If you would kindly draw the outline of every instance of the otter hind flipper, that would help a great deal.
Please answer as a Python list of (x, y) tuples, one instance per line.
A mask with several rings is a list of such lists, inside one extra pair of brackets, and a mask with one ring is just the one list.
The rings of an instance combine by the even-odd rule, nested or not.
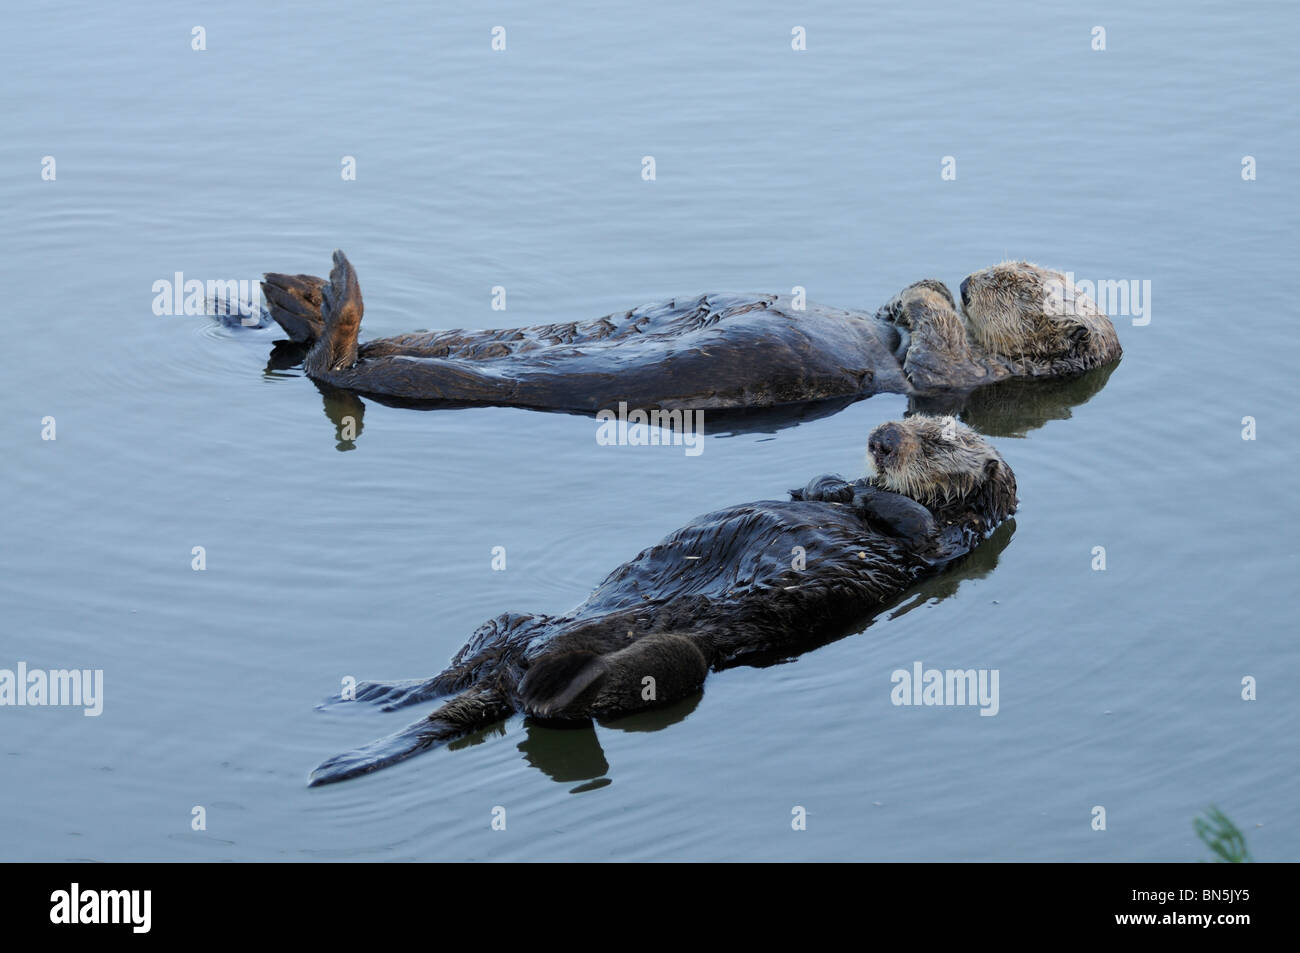
[(357, 683), (351, 692), (340, 692), (328, 698), (317, 707), (322, 709), (344, 704), (366, 703), (375, 705), (384, 711), (390, 711), (431, 700), (449, 693), (444, 680), (440, 675), (429, 679), (412, 679), (387, 682), (375, 681), (364, 681)]
[(428, 719), (422, 719), (397, 732), (347, 752), (329, 758), (314, 769), (309, 777), (308, 785), (313, 787), (345, 780), (378, 770), (406, 759), (437, 744), (439, 740), (438, 733), (430, 728)]
[(319, 338), (304, 362), (308, 375), (328, 377), (329, 372), (346, 370), (357, 362), (357, 339), (364, 310), (363, 302), (355, 270), (342, 250), (335, 250), (328, 284), (321, 287), (321, 312), (323, 327)]
[(302, 344), (314, 343), (321, 335), (324, 329), (324, 321), (321, 313), (322, 289), (326, 281), (316, 276), (266, 273), (261, 284), (264, 298), (271, 316), (294, 342)]
[(518, 686), (518, 694), (526, 712), (541, 717), (550, 717), (564, 710), (588, 689), (608, 673), (608, 665), (603, 656), (591, 651), (572, 651), (545, 655), (535, 660)]
[(684, 632), (659, 632), (643, 636), (620, 649), (604, 654), (582, 649), (551, 653), (536, 660), (517, 689), (525, 712), (542, 717), (613, 717), (664, 705), (681, 699), (701, 689), (709, 670), (709, 662), (695, 638)]
[(310, 775), (309, 786), (317, 786), (345, 780), (378, 770), (404, 760), (431, 748), (447, 744), (507, 717), (514, 712), (513, 706), (495, 690), (472, 688), (451, 699), (426, 717), (390, 735), (323, 761)]

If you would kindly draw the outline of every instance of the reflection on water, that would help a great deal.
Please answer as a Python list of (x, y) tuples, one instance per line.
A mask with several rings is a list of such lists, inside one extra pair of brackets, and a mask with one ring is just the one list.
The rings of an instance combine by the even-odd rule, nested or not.
[(916, 397), (909, 400), (909, 413), (955, 414), (971, 428), (987, 436), (1021, 437), (1051, 421), (1069, 419), (1074, 409), (1085, 404), (1100, 392), (1122, 361), (1116, 361), (1075, 376), (1060, 378), (1012, 378), (976, 390), (962, 397)]
[(325, 414), (335, 427), (336, 450), (347, 451), (356, 449), (356, 441), (362, 433), (365, 410), (365, 402), (353, 392), (337, 388), (323, 382), (312, 380), (321, 395)]
[(939, 603), (955, 595), (963, 582), (982, 578), (990, 574), (997, 565), (1000, 556), (1010, 542), (1015, 530), (1015, 518), (1000, 524), (995, 531), (963, 560), (944, 573), (921, 582), (898, 600), (897, 606), (889, 614), (889, 619), (896, 619), (922, 605)]
[(595, 780), (604, 777), (610, 768), (592, 723), (561, 724), (525, 718), (523, 722), (524, 737), (517, 747), (528, 765), (538, 769), (552, 780), (561, 783)]
[[(526, 717), (523, 721), (524, 739), (517, 745), (527, 764), (539, 770), (553, 780), (561, 783), (588, 782), (572, 789), (571, 794), (583, 793), (607, 786), (614, 779), (607, 777), (609, 765), (600, 743), (594, 722), (565, 723)], [(603, 718), (598, 721), (602, 728), (630, 732), (657, 732), (681, 722), (698, 707), (704, 692), (698, 692), (664, 707), (636, 712), (619, 718)]]
[[(458, 4), (342, 6), (328, 19), (304, 0), (282, 4), (295, 41), (264, 27), (264, 5), (235, 0), (211, 7), (207, 52), (177, 42), (175, 23), (126, 5), (83, 5), (71, 19), (37, 4), (10, 5), (0, 43), (7, 79), (0, 201), (9, 327), (0, 500), (0, 667), (103, 668), (104, 716), (30, 707), (0, 711), (1, 754), (15, 782), (0, 786), (0, 842), (13, 860), (693, 858), (1136, 860), (1201, 856), (1187, 819), (1211, 802), (1242, 823), (1260, 860), (1300, 858), (1300, 814), (1292, 794), (1300, 694), (1261, 690), (1257, 703), (1238, 697), (1243, 675), (1300, 681), (1293, 606), (1294, 331), (1286, 267), (1296, 186), (1275, 159), (1297, 155), (1292, 5), (1127, 4), (1100, 53), (1073, 11), (1042, 3), (840, 4), (813, 17), (806, 52), (789, 50), (788, 22), (735, 0), (713, 4), (605, 5), (589, 17), (501, 0), (511, 51), (489, 52), (481, 13)], [(157, 278), (247, 278), (268, 260), (311, 271), (337, 244), (370, 249), (367, 333), (383, 337), (423, 325), (540, 325), (706, 288), (806, 290), (811, 301), (877, 304), (923, 274), (961, 276), (1001, 258), (1028, 258), (1093, 279), (1152, 279), (1150, 325), (1119, 321), (1124, 363), (1070, 381), (1009, 381), (950, 404), (891, 395), (706, 419), (706, 452), (598, 446), (585, 421), (495, 407), (430, 417), (307, 386), (296, 353), (271, 346), (280, 333), (151, 312)], [(637, 731), (681, 716), (670, 710), (572, 733), (516, 719), (357, 784), (307, 789), (302, 771), (341, 743), (407, 724), (374, 708), (310, 710), (342, 673), (436, 671), (490, 609), (521, 604), (560, 613), (633, 548), (721, 505), (771, 496), (820, 472), (860, 472), (866, 432), (908, 411), (949, 410), (995, 440), (1016, 473), (1025, 510), (984, 547), (842, 638), (777, 669), (728, 671), (710, 679), (696, 714), (667, 731)], [(891, 707), (888, 672), (930, 654), (945, 666), (1001, 666), (1004, 704), (997, 718)], [(265, 136), (239, 149), (266, 103), (292, 103), (300, 137)], [(523, 806), (530, 823), (476, 840), (485, 802)], [(794, 837), (773, 806), (815, 802), (808, 830)], [(1091, 832), (1085, 809), (1117, 804), (1124, 831)], [(1087, 150), (1061, 105), (1104, 126)], [(206, 835), (187, 827), (192, 804), (215, 805)], [(510, 312), (492, 311), (489, 289), (509, 287)], [(1260, 157), (1258, 180), (1240, 178), (1245, 153)], [(57, 181), (36, 174), (47, 152), (58, 157)], [(37, 438), (44, 416), (57, 416), (58, 440)], [(358, 179), (339, 179), (342, 155), (357, 157)], [(641, 156), (657, 157), (658, 181), (641, 179)], [(1258, 440), (1240, 439), (1245, 414), (1259, 420)], [(510, 552), (506, 572), (488, 565), (496, 545)], [(943, 155), (957, 158), (958, 178), (940, 179)], [(207, 571), (191, 570), (192, 547), (206, 547)], [(1106, 547), (1108, 570), (1089, 568), (1095, 546)]]

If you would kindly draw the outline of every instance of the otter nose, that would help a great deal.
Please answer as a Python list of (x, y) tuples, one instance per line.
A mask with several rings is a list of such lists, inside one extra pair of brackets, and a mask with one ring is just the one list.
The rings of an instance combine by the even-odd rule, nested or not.
[(970, 279), (968, 278), (963, 279), (959, 287), (960, 298), (963, 306), (966, 306), (968, 302), (968, 292)]
[(897, 429), (891, 426), (886, 426), (875, 429), (869, 438), (868, 449), (872, 454), (881, 457), (889, 456), (898, 448), (900, 441), (900, 435)]

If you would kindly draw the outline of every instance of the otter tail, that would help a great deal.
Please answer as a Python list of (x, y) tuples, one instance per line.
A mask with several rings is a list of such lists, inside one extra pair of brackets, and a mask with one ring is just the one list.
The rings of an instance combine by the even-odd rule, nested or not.
[(426, 717), (393, 734), (327, 760), (318, 766), (310, 775), (309, 786), (317, 786), (345, 780), (395, 764), (428, 749), (447, 744), (509, 716), (515, 709), (500, 692), (493, 689), (472, 688), (453, 698)]

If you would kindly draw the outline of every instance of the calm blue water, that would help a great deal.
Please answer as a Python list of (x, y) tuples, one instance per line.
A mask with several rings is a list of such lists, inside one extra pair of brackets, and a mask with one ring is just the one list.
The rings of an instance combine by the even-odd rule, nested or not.
[[(1241, 825), (1258, 860), (1300, 859), (1297, 754), (1295, 327), (1291, 274), (1297, 174), (1295, 6), (1101, 3), (1078, 13), (1031, 4), (809, 5), (796, 14), (747, 4), (570, 5), (562, 12), (510, 1), (473, 8), (239, 3), (199, 15), (170, 5), (31, 5), (6, 11), (0, 177), (5, 343), (0, 501), (0, 668), (102, 668), (106, 686), (100, 718), (65, 708), (0, 708), (0, 854), (6, 859), (1201, 859), (1191, 818), (1213, 802)], [(1020, 480), (1015, 530), (866, 630), (781, 666), (716, 674), (697, 703), (614, 726), (568, 732), (513, 720), (468, 744), (328, 789), (304, 787), (319, 760), (402, 727), (418, 713), (313, 708), (345, 678), (410, 678), (437, 672), (479, 622), (505, 610), (564, 611), (611, 569), (700, 512), (780, 493), (822, 471), (859, 474), (867, 431), (907, 410), (904, 397), (880, 396), (800, 425), (711, 433), (697, 458), (674, 448), (597, 446), (594, 420), (500, 408), (421, 413), (369, 404), (355, 448), (341, 453), (317, 390), (298, 370), (264, 373), (274, 331), (227, 331), (200, 317), (154, 315), (152, 282), (172, 277), (255, 278), (264, 270), (322, 272), (334, 246), (349, 251), (366, 294), (365, 334), (583, 319), (682, 293), (805, 289), (814, 302), (869, 309), (922, 276), (949, 282), (1006, 257), (1029, 258), (1086, 277), (1151, 281), (1151, 323), (1116, 318), (1126, 357), (1097, 395), (1020, 434), (993, 437)], [(929, 667), (999, 669), (1001, 712), (891, 705), (890, 674), (919, 660)], [(507, 51), (490, 50), (492, 26), (506, 26)], [(506, 546), (507, 571), (491, 570), (491, 547)], [(1241, 700), (1242, 677), (1258, 679), (1258, 701)], [(794, 805), (808, 809), (807, 831), (790, 829)], [(793, 26), (807, 28), (807, 51), (790, 49)], [(1105, 52), (1089, 48), (1094, 25), (1107, 28)], [(206, 547), (207, 571), (191, 570), (192, 547)], [(1258, 440), (1241, 440), (1242, 417), (1257, 419)], [(508, 311), (490, 309), (496, 285), (507, 288)], [(1093, 547), (1106, 547), (1107, 571), (1091, 570)], [(490, 829), (494, 806), (507, 808), (507, 830)], [(206, 51), (190, 49), (194, 25), (206, 28)], [(956, 180), (940, 179), (943, 156), (956, 158)]]

